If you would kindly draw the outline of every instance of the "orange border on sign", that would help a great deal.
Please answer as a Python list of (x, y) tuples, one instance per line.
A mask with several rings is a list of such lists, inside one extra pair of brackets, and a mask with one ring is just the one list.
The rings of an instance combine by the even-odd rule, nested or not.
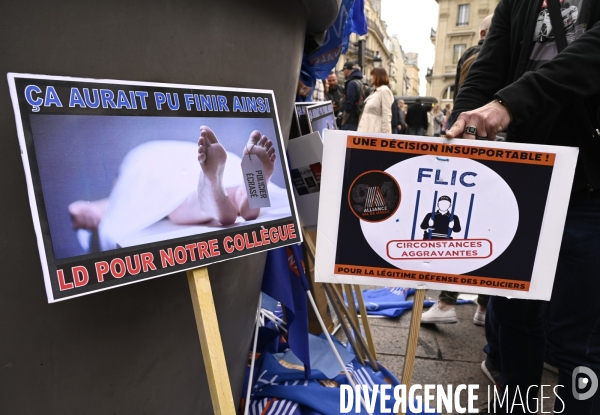
[[(530, 282), (526, 281), (511, 280), (487, 277), (454, 274), (436, 273), (427, 273), (419, 271), (409, 270), (405, 270), (394, 268), (384, 268), (353, 265), (335, 264), (334, 274), (341, 275), (348, 275), (371, 278), (384, 278), (420, 282), (430, 282), (474, 287), (521, 291), (529, 291), (530, 286)], [(349, 268), (348, 273), (338, 269), (341, 268)], [(373, 275), (369, 275), (372, 271)]]
[[(399, 207), (402, 200), (402, 192), (400, 186), (393, 176), (390, 175), (390, 174), (380, 170), (371, 170), (362, 173), (354, 179), (349, 188), (348, 196), (348, 200), (349, 206), (353, 214), (358, 218), (366, 222), (374, 223), (381, 222), (388, 219), (395, 214)], [(361, 177), (367, 174), (372, 172), (381, 173), (386, 175), (390, 177), (397, 186), (399, 191), (399, 199), (397, 207), (394, 210), (387, 218), (376, 221), (367, 220), (359, 216), (355, 211), (352, 205), (350, 198), (350, 194), (355, 182)]]
[[(396, 139), (390, 139), (349, 135), (347, 138), (347, 148), (381, 151), (403, 153), (449, 157), (455, 157), (479, 160), (485, 160), (515, 163), (554, 166), (556, 154), (552, 153), (538, 152), (497, 148), (475, 146), (471, 146), (457, 143), (433, 142), (426, 142)], [(354, 139), (365, 140), (364, 143), (355, 144)], [(470, 150), (465, 153), (462, 152), (466, 149)], [(397, 148), (400, 144), (403, 148)], [(519, 157), (513, 158), (515, 154)], [(453, 152), (458, 150), (458, 154)]]

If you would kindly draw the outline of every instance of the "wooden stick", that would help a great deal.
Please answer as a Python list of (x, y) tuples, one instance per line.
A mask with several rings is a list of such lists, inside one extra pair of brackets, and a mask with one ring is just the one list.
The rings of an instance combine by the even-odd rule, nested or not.
[[(310, 290), (306, 292), (307, 294), (318, 320), (330, 346), (344, 373), (350, 384), (351, 384), (355, 391), (357, 386), (355, 381), (349, 373), (343, 361), (332, 340), (332, 335), (329, 333), (325, 324), (319, 313), (318, 308)], [(367, 414), (372, 415), (368, 410), (363, 395), (359, 394), (361, 402)]]
[(358, 361), (363, 365), (365, 364), (364, 358), (362, 357), (362, 353), (360, 353), (360, 349), (356, 343), (355, 339), (352, 335), (352, 331), (348, 325), (346, 317), (343, 313), (341, 308), (337, 301), (337, 296), (336, 298), (337, 291), (333, 290), (331, 284), (323, 284), (326, 294), (329, 298), (335, 312), (338, 317), (339, 322), (355, 354)]
[[(370, 365), (375, 372), (379, 372), (379, 368), (375, 358), (371, 353), (362, 335), (358, 335), (356, 338), (358, 342), (368, 357)], [(341, 310), (348, 316), (349, 312), (345, 305), (341, 296), (337, 292), (333, 290), (333, 294)], [(351, 318), (348, 318), (348, 322), (352, 328), (355, 332), (360, 333), (360, 328), (356, 326)], [(328, 284), (326, 284), (326, 290)]]
[[(346, 295), (346, 299), (348, 304), (349, 315), (353, 320), (356, 326), (360, 328), (356, 306), (352, 289), (352, 286), (349, 284), (344, 284), (343, 289)], [(360, 331), (355, 334), (358, 336), (362, 336), (362, 332)], [(343, 299), (343, 294), (342, 297)]]
[(186, 271), (187, 275), (202, 352), (213, 407), (214, 415), (228, 415), (236, 413), (220, 332), (207, 267), (202, 267)]
[(303, 226), (302, 230), (303, 230), (304, 239), (313, 255), (314, 257), (316, 254), (316, 231), (308, 231)]
[[(357, 297), (359, 300), (359, 306), (362, 306), (361, 311), (365, 333), (367, 337), (368, 344), (365, 348), (365, 352), (370, 352), (370, 359), (372, 359), (372, 365), (377, 366), (374, 370), (379, 372), (379, 369), (376, 362), (377, 360), (373, 339), (366, 311), (364, 304), (364, 299), (358, 285)], [(336, 306), (331, 292), (327, 292), (329, 287), (336, 292), (338, 296), (343, 297), (340, 285), (323, 283), (323, 285), (337, 315), (340, 323), (354, 350), (357, 357), (362, 358), (362, 355), (352, 340), (350, 335), (346, 332), (347, 328), (344, 319), (343, 310), (335, 310)], [(308, 247), (308, 252), (312, 255), (313, 259), (316, 257), (316, 231), (308, 231), (303, 227), (303, 235)], [(360, 326), (358, 321), (358, 317), (356, 313), (356, 308), (353, 300), (353, 296), (347, 292), (348, 303), (351, 303), (356, 325), (359, 329), (356, 333), (362, 341), (363, 346), (365, 342), (360, 331)], [(342, 301), (342, 306), (344, 306)]]
[(250, 400), (252, 388), (252, 384), (257, 347), (257, 342), (259, 331), (260, 324), (260, 319), (262, 300), (262, 292), (260, 292), (255, 322), (255, 331), (254, 335), (251, 362), (250, 372), (248, 378), (247, 392), (246, 397), (244, 411), (244, 415), (248, 415), (249, 413)]
[[(410, 388), (411, 384), (416, 355), (421, 319), (425, 298), (426, 290), (422, 289), (417, 289), (414, 298), (411, 321), (410, 326), (403, 370), (401, 384), (406, 385), (407, 393)], [(403, 414), (401, 406), (400, 405), (399, 415)]]
[(353, 285), (353, 288), (356, 294), (357, 300), (359, 304), (359, 307), (362, 321), (369, 348), (376, 360), (377, 356), (372, 334), (370, 327), (370, 324), (368, 320), (368, 316), (363, 297), (360, 285)]
[[(354, 329), (350, 330), (356, 340), (359, 336), (362, 337), (362, 332), (360, 331), (360, 327), (358, 323), (358, 316), (356, 310), (356, 308), (352, 309), (348, 305), (347, 307), (343, 304), (344, 292), (346, 293), (346, 298), (348, 299), (348, 303), (350, 306), (350, 298), (352, 298), (352, 292), (349, 285), (345, 284), (330, 284), (335, 288), (337, 292), (336, 296), (341, 300), (344, 307), (340, 310), (345, 316), (348, 320), (352, 322), (352, 327), (358, 327), (358, 332)], [(367, 358), (365, 351), (361, 347), (358, 350), (362, 359), (366, 360)]]

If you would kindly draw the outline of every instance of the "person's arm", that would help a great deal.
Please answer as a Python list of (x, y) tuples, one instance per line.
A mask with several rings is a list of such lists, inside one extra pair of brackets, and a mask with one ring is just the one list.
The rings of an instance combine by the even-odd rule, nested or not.
[(386, 88), (381, 91), (381, 103), (382, 107), (381, 128), (382, 133), (386, 133), (391, 134), (392, 118), (392, 106), (394, 99), (392, 92)]

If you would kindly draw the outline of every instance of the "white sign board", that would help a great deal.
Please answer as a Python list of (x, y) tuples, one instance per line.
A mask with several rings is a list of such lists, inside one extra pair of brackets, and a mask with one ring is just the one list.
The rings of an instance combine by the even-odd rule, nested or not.
[(325, 133), (324, 157), (317, 239), (316, 280), (320, 282), (413, 287), (546, 300), (550, 298), (578, 151), (576, 148), (468, 140), (460, 140), (334, 131)]
[(321, 165), (323, 154), (323, 142), (318, 131), (289, 141), (287, 150), (289, 157), (290, 170), (298, 212), (302, 226), (309, 227), (317, 225), (321, 178)]

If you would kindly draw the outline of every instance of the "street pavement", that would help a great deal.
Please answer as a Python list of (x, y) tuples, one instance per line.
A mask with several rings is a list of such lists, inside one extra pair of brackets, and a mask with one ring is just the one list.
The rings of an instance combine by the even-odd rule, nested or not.
[[(423, 324), (420, 331), (412, 382), (414, 384), (439, 384), (443, 385), (478, 384), (478, 405), (488, 401), (488, 386), (493, 394), (492, 384), (481, 370), (481, 363), (486, 358), (482, 348), (486, 344), (484, 327), (477, 326), (472, 322), (476, 308), (475, 304), (456, 305), (458, 322), (453, 324)], [(402, 372), (412, 311), (407, 311), (397, 319), (369, 318), (377, 354), (378, 360), (400, 379)], [(558, 375), (548, 370), (544, 370), (542, 384), (556, 386)], [(544, 412), (551, 414), (555, 399), (545, 399), (544, 404)], [(426, 298), (436, 301), (440, 291), (428, 290)], [(343, 333), (340, 329), (336, 335), (340, 340), (346, 341)], [(466, 394), (462, 392), (462, 404), (466, 406)], [(441, 412), (445, 415), (449, 412)]]

